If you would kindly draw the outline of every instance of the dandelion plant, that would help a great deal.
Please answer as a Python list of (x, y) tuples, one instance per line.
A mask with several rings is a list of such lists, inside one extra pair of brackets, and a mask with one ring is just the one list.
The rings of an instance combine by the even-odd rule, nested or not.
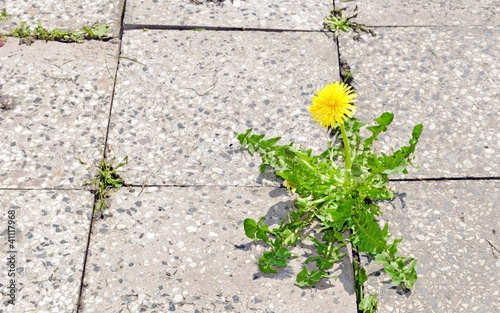
[[(244, 225), (246, 236), (254, 240), (263, 240), (271, 248), (260, 257), (258, 265), (263, 273), (276, 273), (278, 268), (286, 266), (290, 257), (297, 256), (288, 249), (304, 238), (302, 233), (314, 223), (320, 225), (322, 240), (309, 236), (316, 247), (316, 254), (305, 260), (304, 264), (315, 263), (315, 267), (305, 265), (297, 275), (295, 284), (301, 287), (312, 286), (323, 278), (331, 277), (332, 266), (345, 255), (339, 249), (350, 243), (357, 253), (363, 253), (382, 265), (394, 284), (403, 288), (411, 289), (417, 280), (416, 259), (399, 256), (397, 244), (403, 239), (391, 239), (387, 223), (382, 230), (375, 219), (383, 213), (376, 201), (394, 198), (393, 192), (385, 185), (389, 182), (388, 175), (407, 173), (407, 167), (411, 164), (422, 129), (422, 123), (414, 127), (410, 143), (389, 155), (375, 153), (372, 146), (379, 134), (386, 131), (395, 116), (387, 112), (375, 119), (376, 124), (367, 128), (373, 134), (364, 140), (360, 136), (360, 130), (365, 124), (353, 116), (357, 108), (353, 105), (356, 96), (351, 87), (337, 82), (328, 85), (316, 93), (309, 108), (313, 120), (320, 125), (341, 133), (343, 145), (336, 145), (330, 140), (327, 150), (318, 155), (312, 155), (312, 150), (306, 150), (291, 143), (287, 145), (277, 145), (280, 137), (264, 140), (265, 134), (252, 134), (252, 128), (241, 134), (235, 133), (241, 145), (252, 154), (258, 152), (262, 158), (261, 173), (268, 166), (274, 168), (288, 190), (298, 195), (288, 214), (278, 227), (271, 229), (263, 223), (265, 216), (258, 220), (246, 219)], [(377, 307), (376, 295), (363, 295), (363, 284), (367, 278), (364, 268), (354, 260), (355, 278), (355, 287), (359, 309), (365, 312), (373, 312)], [(351, 234), (345, 239), (341, 234)]]

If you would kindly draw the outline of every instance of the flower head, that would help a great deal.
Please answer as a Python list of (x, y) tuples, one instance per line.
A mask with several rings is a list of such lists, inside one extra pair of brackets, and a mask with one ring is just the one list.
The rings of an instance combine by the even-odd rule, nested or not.
[(353, 100), (357, 95), (352, 90), (350, 86), (337, 82), (328, 85), (316, 93), (317, 96), (313, 96), (312, 99), (313, 104), (309, 108), (310, 113), (313, 114), (312, 119), (322, 126), (325, 127), (334, 127), (336, 122), (339, 126), (343, 124), (343, 120), (347, 117), (352, 117), (357, 107), (351, 104), (358, 100)]

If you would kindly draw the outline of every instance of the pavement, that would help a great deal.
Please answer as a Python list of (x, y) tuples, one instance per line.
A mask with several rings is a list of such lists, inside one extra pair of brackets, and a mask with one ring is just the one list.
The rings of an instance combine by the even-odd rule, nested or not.
[[(387, 111), (395, 113), (394, 122), (376, 146), (381, 153), (407, 141), (415, 124), (425, 125), (414, 161), (421, 169), (406, 176), (394, 176), (390, 184), (397, 198), (382, 203), (382, 223), (389, 222), (389, 231), (402, 240), (400, 253), (417, 258), (418, 281), (410, 293), (399, 290), (370, 258), (360, 257), (369, 275), (365, 291), (379, 294), (379, 312), (500, 312), (500, 254), (492, 245), (500, 246), (499, 175), (500, 5), (497, 0), (473, 1), (465, 0), (447, 1), (358, 0), (334, 3), (351, 13), (357, 5), (360, 14), (353, 21), (369, 26), (377, 36), (342, 32), (338, 40), (322, 30), (322, 20), (333, 8), (333, 1), (297, 0), (264, 2), (255, 0), (208, 0), (36, 1), (0, 1), (9, 14), (7, 21), (0, 21), (0, 32), (6, 33), (25, 22), (34, 28), (39, 20), (47, 28), (74, 30), (98, 21), (111, 25), (109, 41), (85, 40), (82, 44), (38, 41), (26, 46), (11, 36), (0, 49), (0, 177), (1, 229), (3, 257), (0, 274), (0, 312), (357, 312), (351, 250), (332, 270), (340, 279), (326, 279), (314, 287), (301, 289), (293, 284), (303, 261), (312, 250), (306, 243), (293, 248), (300, 256), (274, 275), (260, 274), (256, 262), (266, 247), (245, 237), (242, 220), (266, 215), (269, 226), (279, 223), (293, 199), (271, 170), (259, 175), (260, 158), (242, 150), (233, 134), (251, 127), (258, 133), (283, 137), (282, 143), (293, 141), (316, 152), (324, 150), (330, 134), (312, 121), (308, 109), (313, 93), (339, 77), (349, 67), (359, 99), (357, 117), (367, 122)], [(90, 165), (100, 162), (104, 156), (120, 161), (127, 156), (130, 162), (118, 171), (127, 185), (112, 195), (103, 216), (92, 214), (95, 198), (90, 187), (82, 185), (97, 173)]]

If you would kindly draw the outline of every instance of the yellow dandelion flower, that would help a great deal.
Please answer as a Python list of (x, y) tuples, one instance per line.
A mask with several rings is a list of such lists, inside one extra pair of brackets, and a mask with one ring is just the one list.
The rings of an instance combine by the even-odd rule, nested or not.
[(352, 103), (358, 100), (353, 100), (357, 95), (352, 90), (350, 86), (337, 82), (328, 85), (316, 93), (317, 96), (312, 97), (313, 104), (309, 108), (310, 113), (313, 114), (312, 119), (323, 127), (334, 127), (336, 122), (339, 126), (343, 124), (343, 120), (348, 117), (352, 117), (357, 108)]

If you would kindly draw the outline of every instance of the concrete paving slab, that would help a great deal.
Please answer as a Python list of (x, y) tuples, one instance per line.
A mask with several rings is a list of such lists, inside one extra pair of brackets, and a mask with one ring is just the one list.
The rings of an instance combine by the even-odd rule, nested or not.
[(137, 24), (150, 25), (208, 27), (223, 27), (275, 29), (308, 30), (320, 30), (323, 26), (323, 18), (328, 15), (333, 8), (332, 1), (322, 0), (278, 0), (270, 2), (266, 2), (255, 0), (172, 0), (168, 1), (162, 0), (127, 0), (124, 24), (129, 25)]
[[(384, 215), (381, 223), (389, 222), (389, 231), (393, 234), (393, 238), (404, 238), (398, 246), (401, 255), (416, 257), (418, 261), (417, 266), (418, 280), (411, 292), (404, 294), (393, 286), (379, 264), (370, 263), (366, 270), (369, 277), (366, 290), (372, 294), (378, 291), (380, 304), (378, 312), (499, 312), (498, 302), (500, 286), (500, 255), (486, 240), (500, 246), (500, 216), (498, 212), (499, 200), (498, 193), (499, 181), (450, 181), (429, 183), (421, 182), (393, 183), (391, 187), (398, 195), (393, 202), (383, 204)], [(367, 260), (363, 258), (365, 265)]]
[[(104, 49), (109, 54), (114, 55), (118, 54), (118, 44), (110, 42), (86, 41), (82, 44), (71, 44), (35, 41), (31, 46), (17, 44), (19, 40), (10, 38), (0, 50), (1, 73), (0, 80), (0, 93), (3, 105), (0, 111), (0, 128), (2, 132), (0, 136), (0, 188), (43, 188), (80, 187), (85, 180), (91, 178), (83, 162), (90, 164), (100, 161), (103, 150), (113, 86), (113, 80), (107, 72)], [(109, 72), (114, 73), (117, 66), (117, 57), (107, 56)]]
[(370, 0), (355, 0), (347, 2), (336, 0), (335, 5), (340, 8), (346, 8), (348, 13), (353, 11), (356, 5), (358, 8), (359, 16), (351, 20), (367, 25), (376, 26), (488, 26), (498, 26), (500, 23), (500, 2), (497, 0), (484, 0), (480, 1), (468, 0), (457, 0), (449, 1), (429, 0), (425, 1), (411, 0), (388, 0), (384, 1)]
[(499, 177), (500, 151), (498, 127), (500, 100), (500, 60), (497, 53), (500, 49), (500, 30), (493, 28), (378, 28), (376, 37), (363, 35), (363, 42), (353, 41), (351, 36), (340, 36), (340, 52), (354, 73), (354, 85), (359, 96), (357, 117), (367, 122), (387, 111), (395, 113), (394, 121), (382, 142), (377, 143), (380, 151), (389, 153), (388, 147), (398, 144), (407, 144), (414, 124), (423, 123), (424, 127), (420, 142), (417, 147), (417, 158), (415, 163), (421, 167), (420, 171), (411, 171), (409, 177)]
[(275, 274), (263, 274), (258, 270), (257, 262), (264, 250), (263, 246), (255, 243), (246, 237), (242, 223), (245, 218), (257, 218), (266, 214), (266, 224), (277, 225), (286, 215), (286, 208), (290, 206), (293, 199), (286, 190), (267, 187), (255, 188), (227, 187), (199, 187), (171, 188), (145, 187), (131, 191), (123, 189), (114, 194), (107, 216), (94, 222), (86, 270), (81, 312), (151, 312), (179, 311), (184, 312), (247, 312), (251, 311), (268, 312), (357, 312), (353, 284), (352, 264), (347, 256), (334, 267), (333, 273), (340, 276), (338, 280), (329, 279), (319, 283), (315, 288), (301, 288), (294, 285), (296, 273), (301, 270), (305, 254), (312, 253), (308, 245), (298, 246), (293, 249), (301, 256)]
[(121, 175), (128, 184), (169, 185), (248, 185), (277, 184), (275, 174), (259, 175), (260, 157), (251, 155), (242, 149), (232, 132), (243, 132), (252, 127), (258, 133), (266, 132), (269, 137), (283, 136), (282, 143), (287, 145), (291, 140), (317, 151), (327, 147), (328, 132), (313, 122), (308, 111), (314, 91), (333, 81), (338, 81), (338, 60), (333, 40), (320, 33), (217, 32), (203, 31), (136, 31), (125, 31), (122, 56), (137, 57), (145, 66), (126, 60), (121, 63), (108, 140), (110, 156), (129, 157), (129, 164), (121, 169)]
[[(2, 312), (76, 312), (79, 296), (84, 260), (87, 244), (94, 197), (91, 193), (83, 191), (41, 191), (0, 190), (0, 203), (2, 203), (2, 214), (0, 219), (2, 240), (1, 247), (3, 253), (0, 276), (0, 299)], [(8, 303), (12, 288), (16, 288), (14, 305)]]
[(110, 1), (102, 0), (83, 0), (47, 1), (0, 0), (0, 10), (6, 9), (8, 16), (6, 21), (0, 21), (0, 32), (8, 33), (14, 29), (20, 27), (23, 22), (32, 28), (37, 27), (39, 20), (43, 27), (50, 30), (55, 28), (60, 30), (73, 31), (81, 30), (84, 26), (88, 27), (97, 22), (105, 23), (111, 26), (108, 35), (115, 37), (119, 35), (121, 24), (121, 19), (124, 0), (114, 0)]

